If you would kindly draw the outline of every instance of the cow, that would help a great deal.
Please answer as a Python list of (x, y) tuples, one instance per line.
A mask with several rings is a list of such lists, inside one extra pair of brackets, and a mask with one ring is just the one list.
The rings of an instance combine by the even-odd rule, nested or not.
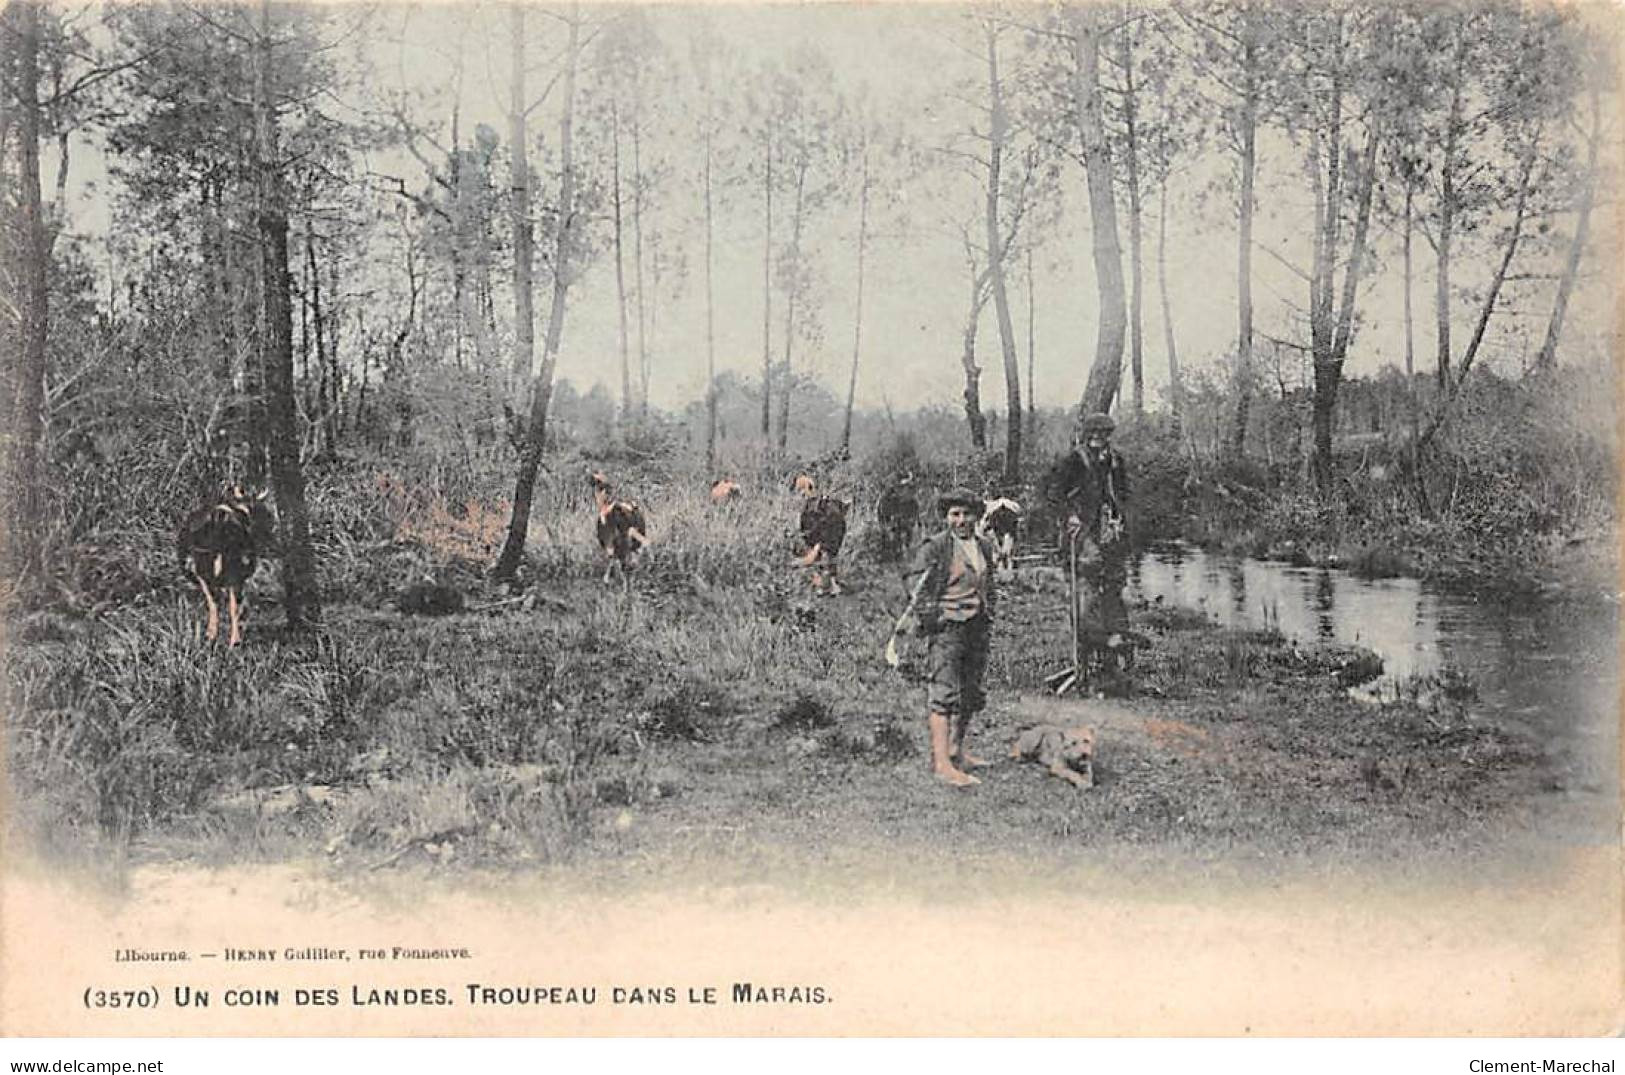
[(596, 539), (607, 561), (603, 580), (606, 584), (618, 568), (623, 577), (636, 566), (638, 555), (648, 544), (646, 515), (636, 502), (616, 499), (608, 479), (599, 471), (590, 475), (596, 509)]
[(984, 511), (977, 525), (978, 534), (988, 540), (994, 547), (996, 565), (1001, 571), (1013, 570), (1016, 536), (1023, 517), (1023, 509), (1019, 503), (1007, 497), (984, 500)]
[(815, 593), (827, 593), (832, 596), (842, 593), (838, 578), (838, 556), (846, 535), (848, 513), (851, 502), (816, 493), (808, 477), (798, 523), (806, 550), (799, 563), (813, 568), (812, 585)]
[(712, 485), (709, 492), (709, 499), (711, 504), (716, 507), (724, 506), (737, 500), (742, 494), (741, 487), (731, 478), (725, 477), (717, 480)]
[(177, 548), (181, 569), (198, 584), (207, 606), (206, 638), (213, 642), (219, 634), (219, 596), (225, 596), (229, 623), (227, 646), (234, 647), (242, 641), (241, 620), (244, 604), (241, 588), (256, 570), (259, 553), (273, 542), (274, 519), (266, 502), (268, 490), (252, 493), (240, 485), (232, 484), (216, 502), (199, 507), (186, 516), (178, 532)]
[(919, 503), (913, 486), (913, 474), (905, 474), (882, 492), (876, 511), (880, 531), (881, 559), (885, 562), (896, 562), (906, 554), (914, 539), (919, 524)]

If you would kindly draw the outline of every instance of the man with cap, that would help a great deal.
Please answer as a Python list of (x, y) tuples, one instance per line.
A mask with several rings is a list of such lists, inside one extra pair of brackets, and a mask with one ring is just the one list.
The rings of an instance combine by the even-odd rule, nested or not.
[(910, 574), (918, 577), (912, 604), (919, 632), (929, 639), (927, 665), (929, 672), (928, 701), (932, 772), (950, 786), (970, 786), (981, 782), (963, 770), (987, 764), (969, 752), (966, 741), (970, 719), (986, 705), (983, 684), (989, 653), (994, 597), (994, 558), (991, 544), (974, 534), (984, 501), (970, 490), (960, 487), (949, 490), (938, 498), (937, 507), (947, 527), (920, 544)]
[(1063, 557), (1071, 556), (1079, 578), (1077, 618), (1082, 653), (1077, 655), (1081, 665), (1090, 650), (1111, 650), (1121, 644), (1129, 623), (1122, 593), (1127, 578), (1126, 567), (1128, 547), (1126, 524), (1129, 488), (1123, 456), (1109, 444), (1115, 425), (1109, 414), (1094, 412), (1082, 419), (1072, 450), (1052, 467), (1043, 484), (1044, 496), (1061, 521), (1060, 546)]

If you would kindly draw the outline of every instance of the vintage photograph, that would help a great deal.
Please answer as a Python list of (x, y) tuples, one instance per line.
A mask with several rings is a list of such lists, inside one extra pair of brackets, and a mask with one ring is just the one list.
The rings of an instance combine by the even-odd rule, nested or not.
[(366, 1035), (1606, 1035), (1622, 1029), (1618, 433), (1622, 19), (1613, 5), (1501, 0), (1176, 0), (1118, 3), (345, 3), (11, 0), (0, 7), (0, 584), (3, 703), (0, 1033), (61, 1036)]

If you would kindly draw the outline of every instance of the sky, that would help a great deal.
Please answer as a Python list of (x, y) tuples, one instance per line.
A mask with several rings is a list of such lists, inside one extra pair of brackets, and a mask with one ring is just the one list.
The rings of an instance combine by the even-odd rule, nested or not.
[[(905, 3), (766, 5), (740, 3), (702, 9), (664, 4), (653, 15), (657, 35), (678, 64), (687, 63), (690, 35), (704, 17), (726, 41), (726, 61), (736, 73), (785, 58), (794, 46), (813, 48), (827, 58), (842, 91), (907, 132), (940, 165), (940, 148), (981, 117), (953, 91), (979, 74), (976, 61), (953, 44), (965, 21), (950, 8)], [(907, 214), (905, 225), (874, 240), (865, 272), (859, 404), (869, 406), (959, 405), (961, 332), (969, 300), (963, 251), (946, 223), (956, 215), (980, 229), (980, 194), (969, 181), (955, 186), (910, 173), (891, 178)], [(1236, 227), (1228, 155), (1213, 148), (1192, 156), (1171, 182), (1167, 272), (1174, 329), (1183, 368), (1219, 368), (1234, 345), (1236, 329)], [(465, 24), (464, 130), (484, 121), (506, 138), (507, 15), (503, 9), (471, 4), (414, 7), (386, 4), (368, 44), (380, 91), (445, 92), (451, 69), (448, 50)], [(1070, 406), (1080, 397), (1093, 355), (1097, 306), (1083, 170), (1070, 160), (1063, 167), (1063, 213), (1037, 247), (1033, 306), (1037, 402), (1042, 406)], [(673, 131), (650, 149), (673, 163), (662, 212), (690, 219), (687, 285), (682, 294), (663, 300), (650, 342), (655, 358), (651, 402), (676, 408), (701, 395), (705, 368), (705, 315), (701, 248), (691, 220), (698, 211), (698, 149), (686, 80), (669, 86)], [(1306, 266), (1310, 197), (1297, 150), (1280, 135), (1261, 142), (1254, 293), (1259, 347), (1268, 360), (1270, 335), (1302, 342), (1305, 287), (1288, 265)], [(742, 181), (724, 190), (715, 247), (718, 368), (759, 378), (762, 346), (762, 207), (757, 186)], [(799, 343), (795, 364), (841, 395), (853, 351), (857, 205), (854, 199), (831, 206), (812, 220), (808, 239), (819, 251), (821, 345), (811, 351)], [(619, 394), (619, 344), (613, 260), (604, 253), (574, 287), (557, 373), (584, 390), (599, 382)], [(1363, 321), (1345, 372), (1354, 377), (1403, 363), (1402, 290), (1397, 253), (1378, 262), (1362, 300)], [(1156, 198), (1145, 191), (1144, 352), (1148, 404), (1157, 405), (1167, 379), (1155, 259)], [(1576, 352), (1605, 357), (1612, 324), (1612, 257), (1572, 304), (1567, 339)], [(1550, 289), (1533, 282), (1518, 305), (1525, 317), (1498, 321), (1481, 362), (1515, 374), (1528, 347), (1515, 332), (1541, 334), (1551, 304)], [(1418, 367), (1432, 368), (1432, 256), (1418, 239), (1414, 288)], [(983, 311), (978, 337), (984, 408), (1003, 410), (1005, 395), (992, 302)], [(1011, 304), (1023, 375), (1027, 364), (1029, 302), (1024, 264), (1011, 266)], [(562, 34), (544, 18), (535, 18), (532, 86), (546, 83)], [(105, 227), (110, 183), (79, 194), (75, 222), (82, 231)], [(1481, 248), (1458, 262), (1458, 277), (1467, 288), (1488, 276), (1491, 262)], [(548, 143), (557, 139), (556, 95), (532, 115), (532, 130)], [(782, 355), (782, 298), (774, 296), (773, 354)], [(546, 281), (538, 288), (536, 338), (545, 333)], [(1456, 312), (1458, 339), (1465, 337), (1472, 308), (1464, 297)], [(781, 241), (787, 233), (784, 197), (774, 226)], [(414, 170), (404, 156), (374, 167)], [(1551, 222), (1565, 236), (1572, 216)], [(578, 116), (577, 138), (592, 135)], [(1120, 222), (1127, 266), (1127, 220)]]

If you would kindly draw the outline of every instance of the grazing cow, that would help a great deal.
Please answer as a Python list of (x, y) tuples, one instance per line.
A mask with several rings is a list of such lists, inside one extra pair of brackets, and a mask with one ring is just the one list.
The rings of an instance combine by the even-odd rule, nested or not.
[(1021, 505), (1013, 499), (1001, 497), (984, 501), (984, 512), (977, 526), (978, 534), (988, 540), (994, 547), (996, 564), (1001, 571), (1013, 570), (1016, 537), (1023, 515)]
[(737, 500), (743, 494), (740, 486), (733, 479), (725, 477), (714, 482), (709, 491), (709, 498), (712, 506), (722, 506)]
[(201, 507), (187, 515), (178, 532), (177, 547), (181, 568), (197, 582), (207, 605), (206, 639), (214, 642), (219, 632), (219, 595), (225, 595), (229, 622), (228, 646), (234, 647), (241, 642), (242, 587), (256, 569), (258, 552), (273, 540), (274, 520), (265, 502), (268, 490), (253, 495), (240, 485), (231, 485), (218, 502)]
[(799, 563), (813, 567), (812, 585), (816, 593), (827, 593), (832, 596), (842, 592), (838, 579), (838, 556), (846, 535), (848, 514), (850, 502), (814, 493), (809, 477), (799, 520), (800, 530), (806, 550)]
[(603, 581), (607, 583), (615, 570), (619, 568), (624, 578), (626, 573), (635, 567), (639, 553), (648, 543), (646, 517), (637, 502), (614, 499), (612, 485), (601, 472), (594, 472), (589, 477), (593, 490), (597, 514), (596, 537), (607, 561)]
[(918, 527), (919, 517), (919, 503), (913, 486), (913, 474), (905, 474), (883, 492), (877, 504), (877, 516), (881, 537), (881, 560), (892, 563), (902, 558), (912, 544)]

